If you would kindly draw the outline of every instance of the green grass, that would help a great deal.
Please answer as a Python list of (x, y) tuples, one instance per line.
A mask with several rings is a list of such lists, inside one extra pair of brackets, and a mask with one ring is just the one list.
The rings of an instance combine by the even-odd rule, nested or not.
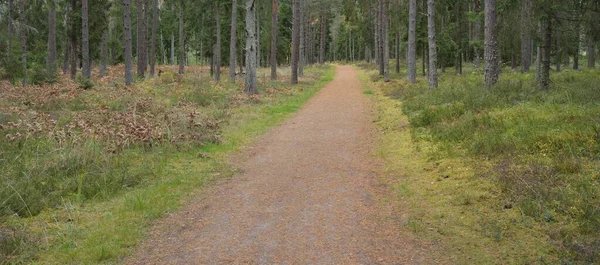
[[(375, 90), (380, 107), (380, 127), (386, 131), (380, 153), (387, 160), (390, 173), (400, 183), (396, 185), (399, 195), (413, 210), (409, 223), (413, 229), (443, 242), (450, 261), (461, 263), (590, 263), (600, 262), (600, 180), (598, 173), (600, 149), (600, 77), (597, 71), (567, 71), (552, 74), (552, 89), (547, 92), (539, 91), (531, 74), (517, 74), (504, 72), (498, 85), (486, 90), (483, 85), (481, 73), (477, 71), (461, 76), (446, 74), (440, 75), (440, 88), (431, 92), (427, 87), (426, 80), (419, 79), (418, 84), (409, 84), (403, 79), (386, 84), (368, 82), (373, 71), (363, 76), (363, 82)], [(404, 115), (393, 112), (402, 110)]]
[[(73, 264), (117, 263), (133, 249), (145, 235), (146, 230), (153, 220), (177, 209), (201, 188), (214, 179), (232, 176), (236, 170), (226, 163), (226, 158), (250, 143), (269, 128), (278, 124), (299, 108), (322, 87), (334, 77), (333, 66), (306, 68), (306, 76), (299, 85), (291, 88), (283, 81), (260, 83), (260, 98), (246, 98), (239, 93), (239, 84), (225, 81), (218, 85), (207, 80), (201, 81), (192, 73), (186, 74), (182, 81), (161, 79), (144, 81), (131, 91), (115, 96), (111, 87), (97, 86), (78, 95), (73, 99), (86, 98), (83, 112), (93, 120), (109, 128), (124, 126), (111, 123), (111, 115), (123, 115), (133, 112), (138, 122), (165, 134), (147, 141), (132, 139), (131, 143), (119, 142), (109, 134), (79, 142), (80, 131), (74, 131), (63, 143), (47, 135), (46, 130), (59, 131), (56, 127), (49, 127), (39, 133), (8, 143), (3, 141), (0, 156), (3, 185), (0, 194), (9, 200), (2, 202), (3, 213), (0, 218), (0, 263)], [(51, 117), (55, 113), (69, 113), (73, 116), (78, 116), (67, 107), (72, 99), (59, 99), (62, 103), (47, 109)], [(20, 128), (0, 130), (5, 135), (17, 132)], [(98, 113), (85, 111), (106, 109)], [(14, 118), (1, 116), (6, 121)], [(69, 120), (60, 123), (69, 124)]]

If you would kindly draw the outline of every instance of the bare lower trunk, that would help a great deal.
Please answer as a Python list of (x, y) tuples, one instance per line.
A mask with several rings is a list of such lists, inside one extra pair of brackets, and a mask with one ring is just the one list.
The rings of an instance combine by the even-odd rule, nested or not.
[(550, 81), (551, 50), (552, 42), (552, 18), (548, 17), (546, 20), (545, 30), (544, 47), (543, 65), (542, 72), (540, 76), (540, 88), (543, 90), (548, 90)]
[(151, 0), (152, 2), (152, 23), (151, 48), (149, 57), (150, 69), (150, 77), (154, 77), (155, 73), (156, 55), (156, 45), (158, 22), (158, 0)]
[(179, 66), (178, 73), (180, 74), (184, 74), (185, 60), (185, 48), (184, 27), (184, 1), (180, 1), (179, 18)]
[(56, 36), (56, 31), (55, 27), (56, 23), (56, 15), (55, 8), (56, 4), (54, 0), (49, 1), (48, 24), (48, 49), (47, 70), (48, 74), (51, 79), (54, 79), (56, 75), (57, 65), (57, 59)]
[(576, 32), (577, 38), (575, 38), (575, 42), (574, 59), (573, 69), (576, 70), (580, 69), (579, 68), (579, 62), (580, 44), (580, 36), (579, 38), (580, 30), (580, 24), (578, 23), (576, 27)]
[(230, 81), (235, 81), (235, 76), (237, 57), (236, 59), (237, 51), (237, 0), (232, 0), (232, 9), (231, 22), (230, 39), (230, 43), (229, 78)]
[(409, 0), (409, 19), (408, 40), (407, 63), (407, 72), (408, 80), (411, 84), (416, 82), (416, 74), (417, 70), (416, 61), (416, 29), (416, 13), (417, 9), (416, 0)]
[[(27, 85), (28, 82), (27, 77), (27, 33), (25, 28), (23, 27), (20, 32), (21, 36), (21, 57), (23, 69), (23, 78), (22, 82), (23, 86)], [(25, 0), (21, 0), (20, 5), (20, 21), (22, 25), (26, 25), (25, 14)]]
[(65, 17), (65, 27), (66, 31), (65, 40), (64, 53), (62, 71), (63, 69), (63, 74), (67, 75), (69, 68), (69, 60), (70, 46), (70, 42), (68, 30), (70, 25), (70, 19), (69, 10), (70, 6), (68, 5), (66, 6)]
[[(480, 37), (481, 29), (481, 22), (479, 18), (478, 17), (474, 23), (473, 34), (473, 42), (477, 44), (474, 47), (474, 58), (473, 63), (475, 68), (479, 69), (480, 67), (480, 58), (479, 43), (481, 39)], [(478, 15), (481, 9), (480, 6), (480, 0), (475, 0), (474, 3), (474, 10)]]
[(500, 70), (499, 60), (498, 41), (497, 27), (496, 14), (496, 0), (486, 0), (485, 5), (485, 47), (484, 52), (485, 62), (484, 73), (485, 83), (486, 87), (490, 87), (495, 84), (496, 84), (499, 78)]
[(108, 33), (105, 31), (104, 33), (103, 31), (101, 42), (101, 48), (100, 69), (100, 76), (103, 77), (107, 74), (107, 37)]
[(257, 68), (257, 50), (256, 27), (256, 0), (246, 0), (246, 31), (247, 35), (246, 42), (246, 75), (245, 88), (244, 92), (247, 94), (257, 94), (256, 66)]
[(427, 0), (428, 12), (428, 32), (429, 54), (429, 89), (436, 89), (438, 86), (437, 63), (437, 53), (436, 32), (436, 28), (435, 21), (436, 23), (435, 14), (435, 0)]
[(292, 40), (292, 51), (291, 74), (291, 84), (293, 85), (298, 84), (298, 66), (299, 62), (300, 32), (300, 21), (301, 11), (300, 7), (301, 3), (301, 0), (293, 0), (293, 17)]
[[(299, 64), (298, 70), (300, 78), (304, 76), (304, 66), (306, 63), (306, 58), (305, 54), (306, 44), (305, 46), (306, 39), (305, 32), (306, 20), (308, 20), (305, 13), (301, 13), (303, 14), (300, 17), (301, 21), (300, 22), (300, 43)], [(303, 2), (302, 10), (303, 9), (304, 11), (306, 3), (307, 2)]]
[(88, 0), (82, 0), (82, 66), (83, 64), (82, 71), (82, 75), (90, 80), (91, 77), (91, 72), (89, 52), (89, 41), (88, 18)]
[(401, 33), (397, 32), (396, 33), (395, 43), (396, 41), (395, 49), (396, 68), (395, 69), (396, 73), (400, 73), (400, 54), (399, 56), (400, 48), (400, 34)]
[(592, 36), (588, 36), (587, 47), (588, 67), (590, 69), (594, 69), (596, 64), (596, 45), (595, 41)]
[[(535, 77), (537, 81), (539, 81), (541, 77), (542, 67), (542, 45), (540, 42), (537, 47), (536, 60), (536, 75)], [(538, 37), (543, 40), (542, 26), (541, 22), (538, 22)]]
[(133, 83), (133, 63), (132, 46), (132, 42), (131, 21), (130, 0), (123, 0), (124, 8), (124, 35), (125, 55), (124, 53), (125, 61), (125, 80), (127, 87)]
[[(12, 48), (12, 42), (11, 44), (12, 36), (12, 27), (13, 29), (12, 22), (12, 18), (13, 20), (12, 14), (13, 4), (13, 0), (8, 0), (8, 9), (7, 14), (8, 12), (8, 17), (7, 22), (8, 20), (7, 33), (7, 52), (8, 56), (11, 56)], [(68, 21), (67, 24), (68, 26)]]
[(137, 51), (136, 55), (137, 61), (137, 74), (139, 78), (144, 78), (145, 73), (144, 72), (145, 68), (144, 59), (143, 61), (145, 50), (145, 35), (146, 29), (145, 31), (144, 6), (144, 0), (137, 0), (136, 11), (137, 9), (137, 46), (136, 44)]
[(530, 57), (531, 59), (531, 44), (530, 46), (531, 40), (531, 25), (530, 21), (531, 17), (530, 13), (531, 9), (531, 0), (521, 0), (521, 20), (520, 24), (521, 28), (521, 72), (523, 73), (528, 72), (531, 64)]
[(172, 32), (171, 37), (171, 41), (170, 58), (170, 63), (171, 65), (175, 65), (175, 42), (174, 35)]
[[(324, 13), (321, 16), (320, 29), (320, 45), (319, 58), (319, 62), (320, 64), (324, 64), (325, 60), (325, 55), (326, 35), (326, 27), (327, 29), (326, 20), (326, 16)], [(321, 11), (324, 12), (324, 10)]]
[(383, 41), (383, 48), (384, 54), (383, 52), (384, 72), (384, 81), (389, 83), (390, 79), (390, 60), (389, 37), (389, 32), (390, 24), (389, 15), (387, 11), (389, 8), (389, 4), (388, 0), (383, 0), (384, 8), (382, 14), (382, 23), (383, 29), (382, 33)]
[(216, 15), (215, 20), (216, 18), (217, 31), (215, 51), (215, 80), (220, 83), (221, 53), (221, 32), (220, 5), (217, 1), (216, 6)]
[(277, 77), (277, 48), (278, 26), (278, 0), (272, 0), (272, 12), (271, 35), (271, 52), (270, 56), (271, 72), (271, 79), (276, 81)]

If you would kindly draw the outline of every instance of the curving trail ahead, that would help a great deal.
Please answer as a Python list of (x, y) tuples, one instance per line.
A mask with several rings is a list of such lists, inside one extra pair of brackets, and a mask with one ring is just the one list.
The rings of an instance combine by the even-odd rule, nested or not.
[(210, 188), (188, 206), (158, 222), (150, 236), (125, 263), (132, 264), (422, 264), (427, 263), (424, 246), (407, 234), (403, 234), (399, 216), (383, 200), (387, 189), (377, 184), (377, 159), (372, 156), (373, 138), (375, 134), (370, 108), (354, 69), (348, 66), (337, 66), (335, 79), (293, 116), (281, 125), (273, 129), (252, 147), (246, 149), (238, 165), (243, 172)]

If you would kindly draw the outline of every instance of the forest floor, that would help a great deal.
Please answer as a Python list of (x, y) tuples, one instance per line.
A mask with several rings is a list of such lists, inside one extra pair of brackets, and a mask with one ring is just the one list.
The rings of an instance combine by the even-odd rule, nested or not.
[(288, 263), (311, 264), (430, 264), (434, 261), (428, 251), (431, 247), (411, 236), (411, 232), (402, 225), (402, 214), (389, 197), (389, 188), (377, 178), (382, 165), (374, 155), (375, 128), (371, 104), (363, 93), (356, 71), (350, 66), (338, 66), (334, 80), (323, 89), (296, 114), (261, 138), (258, 142), (231, 160), (240, 169), (238, 174), (215, 185), (181, 210), (161, 220), (154, 228), (150, 237), (126, 263), (133, 264), (266, 264)]

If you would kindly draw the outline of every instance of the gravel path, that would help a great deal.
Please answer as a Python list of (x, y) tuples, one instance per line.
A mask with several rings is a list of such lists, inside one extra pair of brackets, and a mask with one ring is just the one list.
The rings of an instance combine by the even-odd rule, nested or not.
[(372, 156), (374, 131), (370, 106), (362, 91), (354, 69), (347, 66), (338, 66), (334, 80), (309, 102), (294, 116), (278, 127), (273, 129), (253, 146), (246, 150), (237, 164), (244, 172), (216, 184), (188, 206), (158, 222), (148, 240), (125, 262), (131, 264), (425, 264), (425, 247), (405, 233), (399, 223), (401, 218), (385, 200), (387, 189), (377, 183), (378, 160)]

